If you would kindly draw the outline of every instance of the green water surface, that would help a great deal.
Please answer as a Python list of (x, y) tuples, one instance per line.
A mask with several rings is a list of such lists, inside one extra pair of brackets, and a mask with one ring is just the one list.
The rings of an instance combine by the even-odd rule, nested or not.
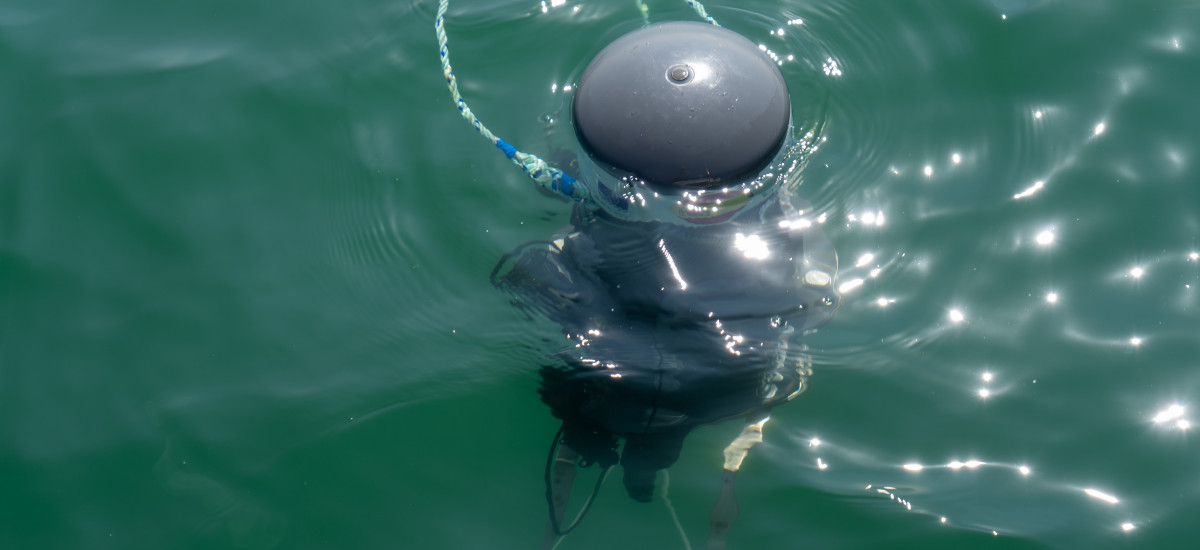
[[(348, 2), (6, 0), (0, 7), (0, 474), (0, 549), (522, 549), (539, 547), (546, 519), (541, 467), (557, 424), (536, 396), (538, 365), (557, 329), (515, 311), (487, 277), (502, 254), (566, 225), (569, 205), (545, 196), (459, 117), (444, 86), (433, 28), (435, 2), (356, 0)], [(800, 126), (824, 116), (826, 141), (809, 166), (800, 193), (827, 217), (823, 228), (840, 253), (844, 305), (833, 322), (806, 340), (816, 364), (808, 392), (776, 411), (737, 481), (741, 513), (728, 540), (733, 549), (1195, 548), (1200, 514), (1200, 451), (1192, 423), (1200, 420), (1200, 101), (1200, 4), (1189, 0), (854, 0), (751, 2), (709, 2), (713, 17), (779, 56)], [(545, 128), (591, 57), (613, 38), (644, 24), (633, 1), (454, 0), (446, 24), (464, 97), (498, 134), (532, 153), (546, 152)], [(685, 548), (662, 497), (639, 505), (611, 480), (584, 521), (558, 548)], [(692, 434), (670, 476), (669, 498), (693, 547), (702, 549), (720, 482), (721, 450), (739, 427), (721, 424)], [(682, 1), (649, 1), (649, 21), (699, 20)]]

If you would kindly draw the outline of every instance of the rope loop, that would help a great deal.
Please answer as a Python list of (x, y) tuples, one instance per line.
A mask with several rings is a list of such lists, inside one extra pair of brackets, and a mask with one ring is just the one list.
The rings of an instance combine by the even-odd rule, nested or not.
[(439, 53), (444, 76), (451, 95), (462, 117), (470, 123), (480, 135), (495, 145), (535, 182), (545, 188), (576, 201), (584, 201), (587, 197), (583, 187), (574, 185), (575, 179), (568, 174), (548, 164), (537, 156), (519, 151), (513, 146), (494, 135), (475, 115), (460, 94), (450, 61), (448, 39), (444, 26), (445, 14), (448, 8), (448, 0), (440, 0), (434, 24), (439, 46)]
[[(450, 61), (448, 39), (444, 26), (444, 22), (449, 0), (440, 0), (434, 23), (435, 31), (439, 45), (439, 54), (443, 71), (447, 86), (461, 116), (471, 124), (481, 136), (490, 141), (518, 166), (536, 183), (544, 188), (578, 202), (587, 202), (588, 196), (585, 186), (576, 185), (576, 179), (563, 171), (550, 165), (540, 158), (533, 154), (521, 152), (512, 145), (497, 137), (477, 118), (461, 95), (457, 83)], [(711, 24), (720, 26), (706, 11), (702, 3), (696, 0), (684, 0), (695, 12)], [(643, 0), (637, 0), (637, 6), (648, 22), (648, 11)]]

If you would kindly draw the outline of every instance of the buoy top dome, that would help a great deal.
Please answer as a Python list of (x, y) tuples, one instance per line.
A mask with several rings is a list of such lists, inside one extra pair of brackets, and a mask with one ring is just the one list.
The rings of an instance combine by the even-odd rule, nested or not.
[(654, 185), (691, 189), (707, 189), (730, 185), (754, 176), (776, 156), (788, 134), (791, 110), (787, 86), (776, 64), (746, 38), (724, 28), (697, 22), (670, 22), (648, 26), (623, 35), (601, 51), (586, 68), (577, 85), (572, 108), (574, 127), (584, 149), (598, 162)]

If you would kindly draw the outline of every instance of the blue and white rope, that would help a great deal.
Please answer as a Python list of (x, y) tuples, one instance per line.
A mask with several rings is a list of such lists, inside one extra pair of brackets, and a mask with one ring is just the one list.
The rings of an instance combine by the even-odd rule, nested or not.
[(435, 30), (439, 44), (439, 52), (444, 75), (450, 92), (463, 118), (472, 124), (481, 135), (503, 151), (505, 155), (521, 168), (538, 184), (545, 188), (577, 201), (583, 201), (587, 196), (585, 188), (576, 184), (575, 178), (549, 165), (537, 156), (519, 151), (515, 147), (494, 135), (472, 112), (461, 95), (449, 59), (448, 40), (444, 27), (444, 17), (448, 7), (448, 0), (440, 0), (435, 22)]
[[(462, 117), (472, 124), (479, 133), (498, 148), (538, 184), (552, 192), (559, 193), (575, 201), (584, 201), (587, 197), (587, 190), (581, 185), (576, 185), (576, 179), (557, 168), (551, 166), (535, 155), (519, 151), (515, 147), (496, 136), (476, 117), (460, 94), (449, 58), (448, 38), (444, 28), (444, 19), (448, 6), (449, 0), (440, 0), (435, 20), (435, 31), (439, 45), (439, 51), (443, 72), (450, 92)], [(694, 0), (684, 0), (694, 11), (712, 25), (721, 26), (706, 11), (701, 2)], [(637, 0), (637, 6), (648, 22), (648, 11), (643, 0)]]
[(685, 0), (686, 3), (695, 10), (697, 14), (711, 24), (719, 27), (720, 26), (715, 19), (708, 15), (703, 5), (699, 1), (691, 0)]

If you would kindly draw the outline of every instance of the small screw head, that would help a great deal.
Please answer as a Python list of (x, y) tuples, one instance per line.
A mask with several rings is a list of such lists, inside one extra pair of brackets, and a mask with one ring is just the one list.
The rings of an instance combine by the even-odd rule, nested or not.
[(680, 84), (685, 83), (691, 80), (693, 75), (693, 70), (689, 66), (682, 64), (672, 66), (668, 70), (668, 78), (674, 83)]

